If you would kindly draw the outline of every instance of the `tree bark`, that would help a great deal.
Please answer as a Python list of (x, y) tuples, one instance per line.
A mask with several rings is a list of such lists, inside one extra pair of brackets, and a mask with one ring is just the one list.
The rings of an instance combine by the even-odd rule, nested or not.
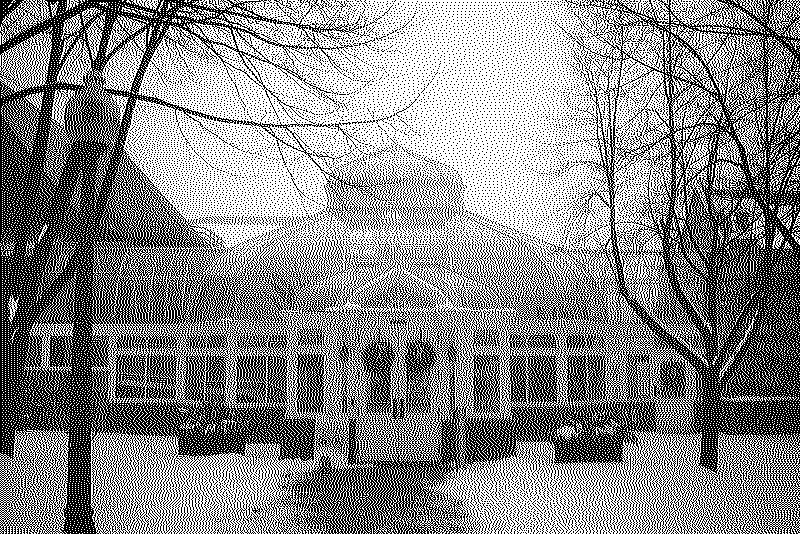
[(721, 397), (721, 384), (718, 376), (712, 370), (703, 370), (699, 375), (698, 415), (697, 419), (699, 430), (701, 434), (700, 455), (700, 465), (714, 472), (718, 471), (719, 443), (719, 435), (722, 422)]
[(75, 254), (80, 258), (75, 275), (75, 313), (73, 329), (73, 343), (70, 380), (70, 411), (67, 468), (67, 493), (64, 528), (64, 534), (96, 534), (91, 498), (91, 448), (93, 413), (93, 402), (92, 363), (94, 352), (92, 329), (94, 317), (93, 281), (94, 261), (94, 226), (92, 222), (95, 205), (96, 173), (97, 161), (103, 148), (90, 143), (83, 147), (84, 161), (81, 196), (81, 209), (85, 230), (78, 243)]
[[(21, 206), (14, 246), (10, 257), (4, 260), (2, 297), (4, 310), (1, 330), (4, 348), (9, 357), (0, 367), (4, 375), (1, 380), (3, 389), (0, 424), (0, 453), (13, 457), (14, 453), (15, 434), (19, 421), (19, 400), (22, 390), (24, 358), (28, 343), (28, 336), (32, 322), (24, 315), (28, 296), (36, 293), (38, 280), (23, 276), (28, 258), (26, 251), (32, 233), (33, 211), (38, 205), (41, 184), (45, 181), (45, 165), (55, 93), (54, 87), (60, 68), (59, 64), (63, 49), (63, 20), (52, 23), (51, 44), (45, 82), (48, 89), (43, 92), (28, 168), (20, 191), (16, 191), (12, 201)], [(58, 2), (57, 15), (52, 20), (58, 19), (66, 8), (66, 2), (62, 0)], [(12, 299), (16, 301), (17, 309), (12, 319), (8, 306)], [(20, 332), (20, 322), (23, 326)]]

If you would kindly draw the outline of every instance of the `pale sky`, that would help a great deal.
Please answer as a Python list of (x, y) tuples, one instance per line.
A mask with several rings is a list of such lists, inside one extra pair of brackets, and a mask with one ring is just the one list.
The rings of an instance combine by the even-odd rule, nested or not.
[[(542, 0), (530, 2), (402, 2), (400, 14), (416, 7), (417, 19), (393, 52), (382, 59), (388, 75), (366, 94), (373, 109), (393, 109), (406, 104), (440, 65), (440, 73), (423, 96), (404, 116), (419, 134), (400, 143), (420, 154), (448, 164), (459, 172), (465, 184), (465, 207), (504, 224), (552, 242), (559, 242), (563, 231), (559, 213), (577, 191), (569, 179), (548, 176), (560, 160), (550, 144), (576, 136), (563, 119), (569, 112), (563, 93), (576, 83), (570, 70), (566, 41), (556, 23), (564, 23), (567, 16), (559, 0)], [(252, 130), (241, 129), (231, 133), (238, 139), (254, 140), (248, 146), (265, 157), (241, 154), (215, 140), (183, 117), (179, 122), (185, 133), (194, 140), (188, 148), (178, 129), (173, 112), (140, 102), (126, 145), (132, 158), (179, 211), (189, 219), (210, 216), (246, 216), (297, 215), (319, 211), (324, 201), (321, 175), (305, 164), (293, 167), (301, 189), (316, 202), (303, 198), (295, 189), (282, 165)], [(208, 89), (215, 87), (215, 73), (198, 76), (198, 83), (157, 91), (171, 100), (219, 112), (230, 97)], [(252, 233), (252, 228), (216, 229), (229, 243)], [(4, 81), (15, 87), (26, 81), (8, 75), (13, 56), (3, 58)], [(158, 87), (158, 76), (149, 76), (146, 87)], [(125, 87), (107, 72), (110, 87)], [(208, 166), (202, 159), (213, 162), (215, 169)]]

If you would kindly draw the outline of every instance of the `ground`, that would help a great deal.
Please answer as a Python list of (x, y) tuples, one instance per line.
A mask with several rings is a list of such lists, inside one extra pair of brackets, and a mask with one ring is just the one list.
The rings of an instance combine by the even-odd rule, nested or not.
[[(800, 522), (800, 436), (722, 436), (720, 471), (716, 476), (697, 467), (698, 436), (641, 434), (639, 446), (627, 446), (623, 464), (553, 464), (547, 443), (520, 443), (518, 457), (476, 464), (454, 471), (441, 468), (360, 466), (325, 474), (313, 472), (313, 462), (277, 460), (275, 447), (249, 448), (246, 456), (226, 455), (203, 458), (177, 458), (174, 438), (99, 434), (94, 440), (93, 462), (95, 515), (99, 533), (222, 533), (229, 534), (316, 532), (432, 533), (449, 532), (525, 533), (640, 532), (784, 533)], [(60, 532), (65, 492), (66, 434), (25, 431), (17, 435), (20, 454), (15, 460), (0, 457), (0, 502), (12, 504), (0, 507), (0, 532), (41, 533)]]

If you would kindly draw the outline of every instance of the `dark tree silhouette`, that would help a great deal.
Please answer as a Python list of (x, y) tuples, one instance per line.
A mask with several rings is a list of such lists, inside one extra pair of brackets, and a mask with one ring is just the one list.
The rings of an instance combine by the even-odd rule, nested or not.
[[(0, 105), (34, 94), (42, 94), (36, 134), (23, 186), (14, 199), (21, 213), (11, 257), (4, 261), (3, 294), (7, 318), (3, 322), (3, 341), (9, 357), (3, 367), (2, 453), (13, 456), (14, 433), (20, 419), (14, 404), (22, 389), (22, 364), (31, 327), (61, 288), (76, 275), (76, 299), (92, 296), (93, 242), (105, 211), (138, 102), (165, 107), (203, 127), (234, 148), (240, 148), (213, 129), (213, 124), (248, 128), (273, 144), (276, 156), (287, 166), (291, 157), (307, 158), (326, 174), (335, 158), (361, 147), (364, 127), (402, 128), (400, 114), (416, 102), (416, 97), (390, 111), (376, 112), (355, 107), (352, 103), (375, 82), (379, 69), (371, 60), (380, 60), (384, 44), (408, 26), (410, 20), (392, 21), (391, 8), (379, 9), (357, 2), (323, 2), (319, 3), (162, 0), (155, 2), (71, 2), (61, 0), (36, 6), (46, 15), (0, 43), (0, 54), (25, 46), (32, 37), (50, 35), (50, 51), (43, 85), (23, 88), (0, 99)], [(126, 101), (97, 194), (87, 184), (96, 171), (92, 163), (100, 153), (84, 142), (74, 141), (42, 225), (32, 214), (40, 205), (37, 189), (42, 182), (56, 91), (79, 91), (82, 86), (61, 81), (71, 59), (100, 74), (112, 70), (131, 80), (129, 89), (106, 91)], [(194, 67), (220, 69), (232, 93), (241, 95), (245, 86), (269, 104), (269, 112), (255, 120), (244, 97), (238, 97), (238, 108), (226, 116), (170, 102), (168, 98), (142, 92), (147, 73), (160, 74), (163, 86), (180, 86), (180, 80), (165, 75), (163, 66), (182, 67), (188, 76)], [(92, 408), (88, 403), (74, 402), (70, 420), (67, 532), (93, 532), (89, 478)], [(49, 286), (42, 287), (44, 268), (64, 224), (65, 213), (81, 175), (85, 235), (61, 272)], [(90, 304), (76, 306), (72, 383), (73, 400), (91, 390), (89, 364), (93, 310)], [(2, 7), (2, 23), (10, 25), (23, 3), (13, 2)]]
[[(683, 11), (670, 1), (661, 6), (591, 0), (568, 2), (575, 13), (575, 27), (566, 29), (573, 39), (576, 69), (583, 83), (581, 125), (588, 125), (587, 154), (569, 159), (569, 166), (585, 165), (599, 178), (582, 202), (584, 213), (607, 221), (593, 232), (607, 251), (621, 297), (645, 326), (696, 369), (699, 387), (696, 417), (701, 433), (700, 465), (717, 471), (722, 391), (756, 338), (765, 310), (773, 300), (776, 261), (787, 247), (797, 256), (796, 199), (800, 144), (798, 63), (785, 29), (788, 13), (771, 3), (757, 6), (748, 20), (737, 8), (688, 6)], [(637, 246), (659, 250), (667, 283), (682, 320), (701, 339), (698, 349), (684, 339), (685, 330), (673, 330), (645, 306), (627, 277), (625, 248)]]

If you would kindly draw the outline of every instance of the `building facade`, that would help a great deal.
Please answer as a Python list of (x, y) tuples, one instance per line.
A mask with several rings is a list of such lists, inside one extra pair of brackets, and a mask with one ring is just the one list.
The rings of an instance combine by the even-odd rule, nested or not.
[[(99, 247), (95, 280), (97, 304), (95, 387), (100, 430), (169, 433), (174, 430), (182, 406), (203, 402), (224, 403), (250, 424), (251, 440), (280, 442), (284, 455), (310, 456), (315, 451), (336, 450), (353, 462), (392, 461), (447, 461), (460, 451), (470, 460), (512, 454), (517, 440), (546, 437), (561, 416), (574, 412), (609, 410), (639, 429), (690, 432), (695, 384), (693, 371), (642, 327), (619, 298), (603, 257), (594, 253), (562, 250), (467, 211), (463, 204), (463, 183), (454, 169), (396, 148), (360, 159), (338, 169), (337, 179), (327, 184), (328, 209), (232, 248), (196, 247), (131, 247), (110, 243)], [(32, 425), (57, 426), (65, 413), (63, 387), (69, 365), (72, 297), (68, 286), (34, 328), (28, 363)], [(693, 339), (658, 275), (655, 256), (638, 255), (630, 264), (629, 282), (647, 307), (691, 343)], [(47, 272), (56, 273), (71, 247), (65, 243)]]

